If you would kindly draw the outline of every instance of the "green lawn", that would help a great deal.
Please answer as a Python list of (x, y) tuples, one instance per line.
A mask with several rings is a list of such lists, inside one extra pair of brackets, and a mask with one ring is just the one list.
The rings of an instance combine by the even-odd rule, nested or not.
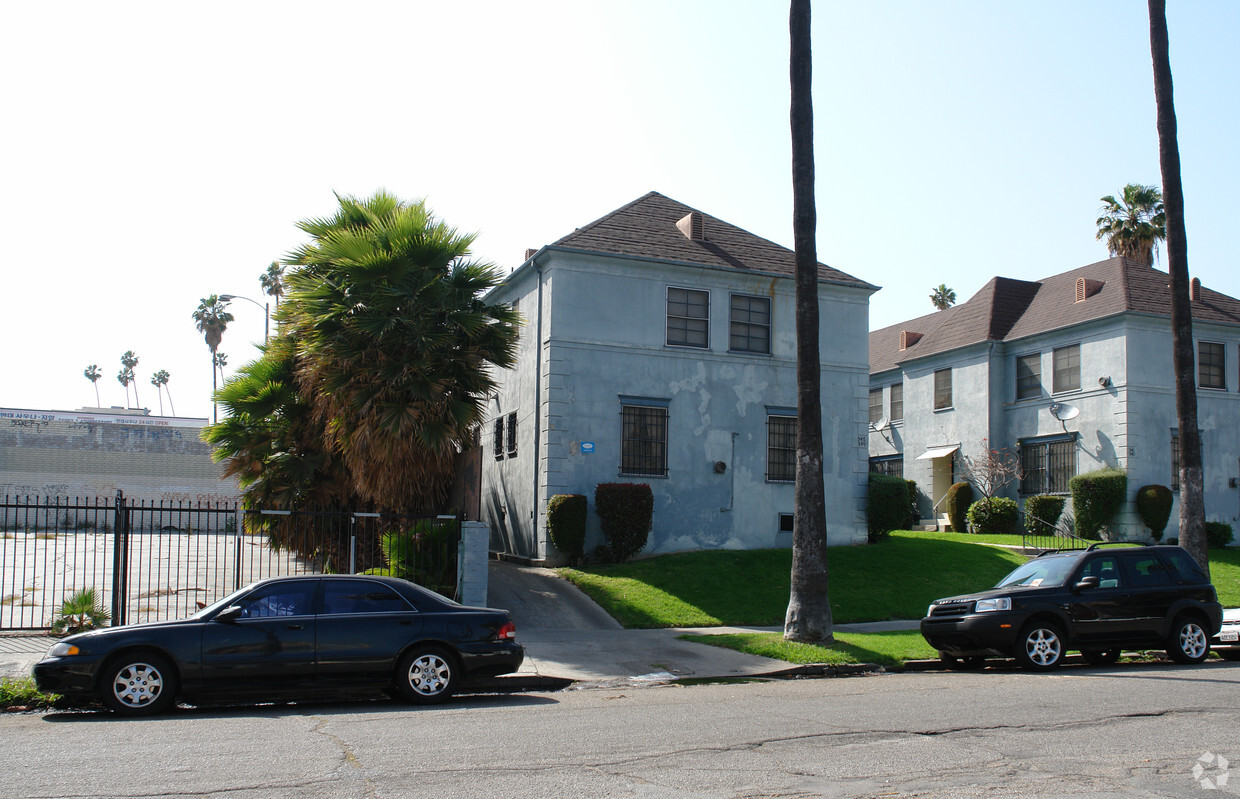
[[(788, 600), (791, 550), (783, 550), (709, 551), (665, 555), (625, 564), (559, 570), (560, 574), (580, 587), (627, 628), (714, 626), (782, 626)], [(830, 548), (828, 555), (831, 576), (830, 593), (835, 623), (921, 618), (932, 599), (980, 590), (993, 584), (1024, 558), (1003, 546), (978, 545), (990, 543), (1019, 544), (1019, 537), (927, 532), (896, 532), (885, 542), (863, 546)], [(1224, 607), (1240, 607), (1240, 548), (1211, 551), (1211, 575)]]
[(873, 663), (891, 667), (899, 667), (909, 660), (937, 659), (938, 653), (929, 646), (917, 630), (866, 634), (836, 633), (834, 644), (825, 647), (785, 641), (781, 633), (753, 633), (706, 635), (684, 635), (682, 639), (731, 649), (759, 656), (782, 660), (796, 664), (823, 664), (838, 665), (864, 663)]
[[(625, 564), (560, 570), (561, 576), (573, 581), (627, 628), (736, 625), (749, 626), (782, 625), (788, 601), (792, 551), (781, 550), (709, 551), (665, 555)], [(836, 623), (898, 619), (921, 619), (930, 600), (989, 587), (1023, 560), (1019, 555), (1002, 548), (961, 542), (980, 538), (961, 534), (896, 532), (885, 542), (864, 546), (831, 548), (828, 555), (831, 572), (830, 594)]]

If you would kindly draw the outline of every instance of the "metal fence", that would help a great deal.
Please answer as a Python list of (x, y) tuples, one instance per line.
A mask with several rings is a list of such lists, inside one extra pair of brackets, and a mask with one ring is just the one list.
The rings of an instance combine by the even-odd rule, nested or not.
[(5, 498), (0, 505), (0, 629), (43, 629), (51, 626), (63, 602), (84, 589), (93, 588), (101, 606), (110, 613), (113, 625), (183, 617), (253, 581), (279, 575), (333, 572), (379, 572), (412, 579), (450, 597), (457, 593), (458, 517), (422, 518), (342, 511), (281, 511), (242, 509), (231, 503), (152, 503), (128, 500), (119, 494), (114, 500), (95, 498)]

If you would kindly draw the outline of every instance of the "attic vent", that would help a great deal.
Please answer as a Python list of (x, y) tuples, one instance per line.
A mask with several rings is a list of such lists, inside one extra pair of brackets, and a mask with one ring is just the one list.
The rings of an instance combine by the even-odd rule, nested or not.
[(1077, 279), (1076, 283), (1075, 298), (1075, 302), (1082, 302), (1089, 297), (1098, 293), (1104, 285), (1104, 281), (1093, 280), (1081, 277)]
[(523, 261), (528, 261), (536, 254), (538, 250), (533, 248), (526, 248)]
[(923, 336), (924, 334), (910, 331), (900, 331), (900, 342), (899, 349), (903, 351), (917, 343)]
[(704, 220), (701, 214), (697, 212), (691, 212), (676, 223), (677, 228), (690, 240), (699, 241), (704, 240)]
[(1201, 283), (1199, 278), (1193, 278), (1190, 283), (1190, 301), (1199, 301), (1201, 298)]

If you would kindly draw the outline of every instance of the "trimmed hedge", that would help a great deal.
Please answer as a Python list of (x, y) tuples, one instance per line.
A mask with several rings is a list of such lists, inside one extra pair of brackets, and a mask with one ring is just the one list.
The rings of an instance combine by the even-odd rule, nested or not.
[(1136, 504), (1137, 510), (1144, 524), (1148, 527), (1155, 542), (1161, 540), (1170, 516), (1174, 498), (1170, 489), (1162, 485), (1147, 485), (1139, 489), (1136, 495)]
[(1115, 469), (1104, 469), (1072, 477), (1069, 483), (1075, 518), (1075, 533), (1078, 537), (1095, 540), (1100, 538), (1101, 531), (1125, 502), (1127, 489), (1127, 476), (1125, 472)]
[(560, 494), (552, 496), (548, 502), (547, 513), (547, 531), (552, 544), (575, 563), (583, 559), (588, 509), (587, 496), (575, 494)]
[(1019, 507), (1015, 500), (1005, 497), (982, 498), (971, 505), (966, 513), (970, 532), (981, 534), (1005, 534), (1019, 532)]
[(653, 495), (649, 485), (626, 483), (601, 483), (596, 486), (594, 499), (595, 509), (611, 555), (616, 562), (623, 563), (643, 549), (647, 544), (653, 516)]
[(909, 514), (908, 486), (903, 478), (871, 472), (869, 473), (867, 507), (868, 539), (872, 543), (885, 539), (891, 530), (903, 529), (907, 523)]
[(1055, 531), (1055, 526), (1061, 515), (1066, 501), (1065, 497), (1053, 495), (1043, 494), (1029, 497), (1025, 500), (1024, 513), (1024, 528), (1030, 535), (1053, 535)]
[(967, 511), (973, 500), (973, 490), (971, 484), (964, 482), (954, 484), (949, 488), (944, 501), (944, 509), (949, 518), (953, 532), (967, 532)]
[(1233, 529), (1230, 524), (1223, 522), (1206, 521), (1205, 524), (1205, 531), (1207, 542), (1209, 548), (1220, 548), (1225, 547), (1233, 540)]

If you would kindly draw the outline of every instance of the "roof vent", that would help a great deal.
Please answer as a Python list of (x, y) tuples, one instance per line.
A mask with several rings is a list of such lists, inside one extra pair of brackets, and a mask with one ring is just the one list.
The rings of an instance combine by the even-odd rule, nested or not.
[(676, 223), (676, 227), (690, 240), (701, 241), (705, 239), (704, 230), (704, 220), (702, 215), (695, 211), (685, 216)]
[(922, 338), (924, 334), (910, 331), (901, 331), (899, 349), (903, 351), (914, 345)]
[(1201, 300), (1201, 282), (1199, 278), (1193, 278), (1190, 283), (1190, 301), (1197, 301)]
[(534, 248), (526, 248), (524, 256), (524, 261), (529, 261), (539, 251)]
[(1098, 293), (1104, 285), (1104, 281), (1093, 280), (1082, 277), (1077, 279), (1075, 293), (1075, 302), (1079, 303), (1092, 296)]

